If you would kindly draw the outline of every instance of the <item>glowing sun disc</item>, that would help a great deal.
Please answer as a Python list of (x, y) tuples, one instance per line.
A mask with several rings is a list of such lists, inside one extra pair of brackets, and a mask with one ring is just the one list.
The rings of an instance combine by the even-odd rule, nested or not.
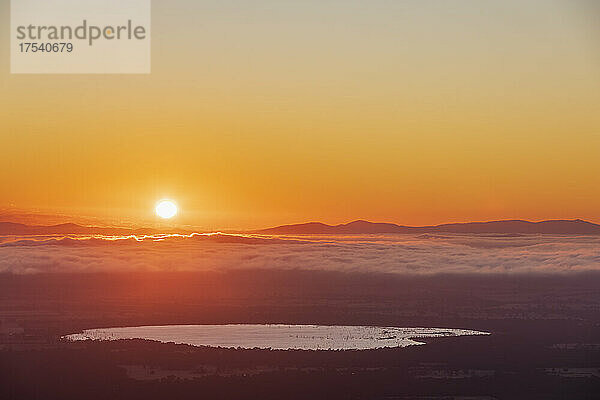
[(162, 218), (167, 219), (174, 217), (177, 213), (178, 210), (176, 205), (173, 201), (167, 200), (161, 200), (156, 206), (155, 210), (157, 215)]

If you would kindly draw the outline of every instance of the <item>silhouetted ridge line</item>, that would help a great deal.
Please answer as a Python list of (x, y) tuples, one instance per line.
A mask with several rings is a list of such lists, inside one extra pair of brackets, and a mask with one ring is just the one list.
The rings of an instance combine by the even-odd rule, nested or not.
[(551, 220), (536, 222), (521, 220), (507, 220), (483, 222), (457, 223), (415, 227), (399, 225), (391, 223), (375, 223), (359, 220), (344, 224), (334, 225), (329, 225), (317, 222), (299, 224), (285, 225), (254, 231), (254, 233), (265, 234), (366, 234), (399, 233), (441, 233), (506, 234), (600, 234), (600, 225), (579, 219), (574, 220)]
[[(377, 223), (361, 220), (357, 220), (346, 224), (330, 225), (319, 222), (285, 225), (245, 233), (266, 234), (356, 234), (411, 233), (417, 234), (426, 233), (503, 234), (600, 234), (600, 225), (579, 219), (573, 220), (550, 220), (538, 222), (533, 222), (522, 220), (509, 220), (482, 222), (457, 223), (415, 227), (399, 225), (391, 223)], [(175, 229), (140, 228), (136, 229), (130, 228), (86, 226), (70, 223), (47, 226), (29, 225), (10, 222), (0, 222), (0, 235), (54, 235), (58, 234), (107, 235), (147, 235), (161, 233), (192, 233)]]
[(162, 231), (155, 229), (144, 228), (136, 229), (110, 227), (84, 226), (72, 223), (66, 223), (48, 226), (34, 225), (27, 225), (19, 223), (7, 222), (0, 222), (0, 235), (43, 235), (66, 234), (86, 234), (91, 235), (95, 234), (102, 235), (140, 235), (156, 233)]

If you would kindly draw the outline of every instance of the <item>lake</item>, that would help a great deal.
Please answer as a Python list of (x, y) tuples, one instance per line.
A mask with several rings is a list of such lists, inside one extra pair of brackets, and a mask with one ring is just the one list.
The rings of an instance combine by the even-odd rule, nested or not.
[(311, 350), (363, 350), (381, 348), (402, 347), (425, 344), (417, 340), (424, 338), (482, 335), (490, 333), (471, 330), (445, 328), (349, 326), (264, 324), (227, 324), (223, 325), (176, 325), (125, 327), (92, 329), (62, 337), (69, 341), (96, 340), (142, 339), (162, 342), (213, 347), (250, 349), (254, 348), (286, 350), (294, 349)]

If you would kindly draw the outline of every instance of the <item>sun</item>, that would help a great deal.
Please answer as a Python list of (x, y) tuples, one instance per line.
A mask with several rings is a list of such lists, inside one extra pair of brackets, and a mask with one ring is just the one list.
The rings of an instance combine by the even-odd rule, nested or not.
[(169, 219), (173, 217), (177, 214), (178, 210), (177, 205), (173, 201), (169, 200), (162, 200), (157, 203), (155, 210), (156, 214), (160, 217), (164, 219)]

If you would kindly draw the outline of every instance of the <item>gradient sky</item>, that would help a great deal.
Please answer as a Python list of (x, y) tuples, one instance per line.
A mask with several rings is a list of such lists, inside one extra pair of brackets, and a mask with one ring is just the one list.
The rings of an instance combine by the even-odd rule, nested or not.
[[(9, 75), (9, 29), (2, 29), (0, 54), (0, 207), (143, 223), (151, 220), (154, 203), (165, 196), (177, 200), (182, 210), (175, 223), (211, 228), (248, 228), (311, 220), (337, 223), (359, 218), (417, 225), (469, 220), (579, 218), (600, 222), (600, 8), (594, 0), (320, 1), (207, 1), (173, 0), (153, 2), (152, 75)], [(0, 0), (0, 26), (9, 27), (9, 0)]]

